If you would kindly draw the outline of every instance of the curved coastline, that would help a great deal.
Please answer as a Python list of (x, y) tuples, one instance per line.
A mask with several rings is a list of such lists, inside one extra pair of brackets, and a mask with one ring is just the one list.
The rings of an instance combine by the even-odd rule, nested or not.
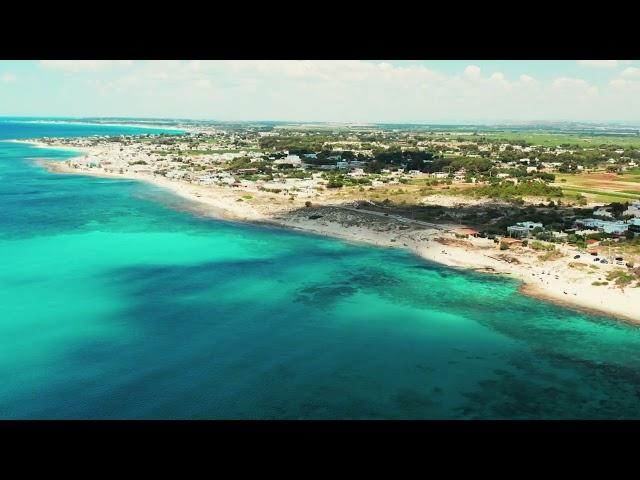
[[(588, 283), (577, 285), (561, 278), (556, 278), (543, 271), (549, 278), (544, 277), (536, 270), (539, 266), (513, 264), (497, 259), (494, 249), (483, 247), (474, 251), (459, 245), (439, 243), (438, 231), (423, 230), (429, 239), (419, 239), (403, 234), (384, 232), (363, 226), (345, 227), (339, 222), (323, 221), (319, 223), (300, 216), (289, 216), (286, 211), (278, 210), (258, 212), (245, 202), (237, 202), (237, 192), (230, 192), (222, 187), (194, 185), (186, 182), (132, 172), (122, 174), (71, 167), (60, 161), (40, 159), (39, 163), (51, 172), (108, 178), (141, 181), (163, 188), (192, 203), (194, 210), (199, 214), (223, 220), (289, 228), (317, 235), (337, 238), (344, 241), (378, 246), (404, 249), (423, 259), (449, 267), (495, 275), (508, 275), (522, 283), (517, 290), (522, 294), (583, 312), (612, 317), (640, 326), (640, 308), (635, 316), (633, 305), (639, 305), (640, 289), (628, 289), (628, 295), (619, 289), (595, 287)], [(37, 147), (78, 152), (79, 156), (66, 159), (72, 161), (84, 155), (77, 148), (42, 144), (35, 140), (14, 140), (21, 143), (27, 143)]]

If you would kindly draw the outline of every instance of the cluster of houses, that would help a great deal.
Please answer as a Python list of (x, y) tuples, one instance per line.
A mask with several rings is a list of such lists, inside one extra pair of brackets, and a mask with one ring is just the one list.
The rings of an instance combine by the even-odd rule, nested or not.
[(640, 233), (640, 218), (635, 217), (627, 221), (619, 220), (604, 220), (591, 218), (581, 219), (576, 221), (576, 225), (580, 227), (593, 229), (599, 232), (616, 235), (625, 235), (629, 230), (635, 234)]
[(640, 200), (634, 200), (622, 214), (622, 218), (630, 218), (627, 220), (613, 220), (613, 213), (607, 207), (602, 207), (594, 210), (593, 215), (601, 218), (587, 218), (576, 221), (577, 225), (584, 228), (590, 228), (602, 232), (615, 235), (625, 235), (629, 230), (635, 234), (640, 233)]
[[(630, 231), (636, 236), (640, 235), (640, 201), (635, 200), (624, 213), (624, 215), (633, 215), (633, 218), (626, 220), (608, 220), (600, 218), (584, 218), (576, 220), (575, 224), (576, 228), (575, 233), (579, 235), (586, 235), (598, 233), (604, 233), (619, 236), (625, 235)], [(507, 234), (513, 238), (529, 238), (534, 234), (544, 230), (543, 224), (538, 222), (524, 221), (507, 227)], [(594, 211), (594, 215), (598, 216), (611, 217), (613, 216), (609, 210), (601, 208)], [(558, 232), (553, 232), (554, 236), (558, 238), (566, 235), (566, 233)]]

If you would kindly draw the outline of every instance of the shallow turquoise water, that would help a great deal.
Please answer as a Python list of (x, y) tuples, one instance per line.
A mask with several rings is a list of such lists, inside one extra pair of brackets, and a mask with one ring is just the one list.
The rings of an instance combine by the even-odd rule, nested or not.
[[(32, 161), (34, 157), (66, 158), (71, 153), (0, 142), (0, 399), (0, 418), (625, 418), (640, 418), (640, 329), (609, 319), (586, 315), (519, 295), (516, 282), (443, 268), (396, 250), (363, 247), (294, 232), (204, 219), (189, 212), (185, 202), (155, 187), (134, 182), (48, 173)], [(60, 125), (7, 126), (0, 123), (0, 138), (63, 135)], [(81, 134), (103, 133), (107, 127), (91, 127)]]

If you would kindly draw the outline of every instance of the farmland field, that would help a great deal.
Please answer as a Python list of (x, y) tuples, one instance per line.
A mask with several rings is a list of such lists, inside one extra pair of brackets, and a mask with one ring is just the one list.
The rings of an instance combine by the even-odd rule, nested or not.
[(482, 136), (493, 141), (504, 139), (508, 141), (512, 141), (523, 140), (530, 144), (550, 147), (564, 144), (577, 145), (588, 148), (603, 145), (614, 145), (622, 147), (640, 147), (640, 136), (636, 134), (630, 135), (602, 135), (563, 133), (545, 133), (504, 131), (504, 132), (481, 133)]
[(640, 182), (631, 180), (632, 177), (627, 178), (611, 173), (584, 173), (586, 174), (568, 175), (556, 174), (556, 182), (554, 185), (563, 189), (563, 192), (571, 194), (580, 193), (584, 195), (592, 202), (623, 202), (636, 199), (640, 199)]

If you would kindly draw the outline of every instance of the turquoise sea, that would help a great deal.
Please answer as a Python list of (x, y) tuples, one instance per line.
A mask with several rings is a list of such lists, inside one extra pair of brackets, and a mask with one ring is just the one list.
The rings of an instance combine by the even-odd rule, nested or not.
[[(191, 212), (186, 202), (156, 187), (135, 182), (48, 173), (33, 160), (42, 157), (65, 159), (74, 153), (0, 142), (0, 419), (449, 419), (640, 418), (640, 329), (611, 319), (583, 314), (519, 295), (516, 282), (442, 267), (398, 250), (367, 247), (290, 231), (206, 219)], [(134, 128), (23, 123), (0, 120), (0, 139), (146, 132)]]

